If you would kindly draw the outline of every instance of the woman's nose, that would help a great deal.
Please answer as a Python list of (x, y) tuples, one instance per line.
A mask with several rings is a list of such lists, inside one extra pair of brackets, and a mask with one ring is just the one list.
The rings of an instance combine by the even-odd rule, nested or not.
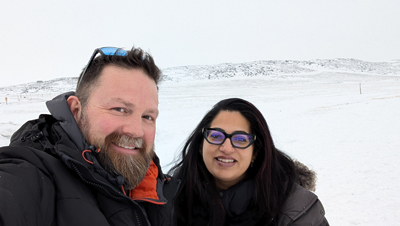
[(234, 148), (231, 143), (231, 142), (230, 138), (227, 138), (224, 142), (224, 143), (220, 145), (220, 150), (225, 153), (229, 154), (233, 152), (234, 152), (235, 149)]

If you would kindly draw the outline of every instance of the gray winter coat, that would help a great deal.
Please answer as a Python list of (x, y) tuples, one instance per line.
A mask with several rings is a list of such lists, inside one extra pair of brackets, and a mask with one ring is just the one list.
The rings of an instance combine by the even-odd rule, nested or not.
[[(294, 184), (292, 191), (287, 198), (284, 204), (276, 218), (271, 220), (270, 224), (266, 223), (261, 225), (293, 226), (302, 226), (306, 225), (321, 226), (327, 226), (329, 225), (325, 217), (325, 211), (318, 197), (311, 191), (315, 191), (316, 180), (316, 176), (314, 171), (309, 170), (306, 166), (299, 162), (295, 161), (296, 170), (298, 174), (297, 183)], [(247, 180), (242, 182), (228, 190), (221, 193), (221, 197), (224, 208), (228, 216), (233, 216), (242, 212), (246, 211), (246, 202), (248, 204), (253, 195), (251, 191), (254, 191), (254, 182), (251, 180)]]
[(296, 183), (292, 192), (287, 199), (280, 213), (277, 218), (278, 224), (276, 225), (283, 226), (299, 226), (306, 225), (327, 226), (329, 225), (325, 217), (325, 211), (320, 201), (316, 195), (310, 191), (305, 189)]

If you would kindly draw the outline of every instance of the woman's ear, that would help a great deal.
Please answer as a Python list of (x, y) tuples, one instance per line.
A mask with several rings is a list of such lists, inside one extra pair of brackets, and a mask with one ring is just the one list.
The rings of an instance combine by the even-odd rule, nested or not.
[(255, 151), (253, 151), (252, 163), (253, 162), (255, 161), (257, 156), (257, 152)]
[(82, 108), (81, 104), (78, 98), (79, 97), (73, 96), (69, 96), (67, 100), (67, 102), (72, 113), (76, 121), (79, 122)]

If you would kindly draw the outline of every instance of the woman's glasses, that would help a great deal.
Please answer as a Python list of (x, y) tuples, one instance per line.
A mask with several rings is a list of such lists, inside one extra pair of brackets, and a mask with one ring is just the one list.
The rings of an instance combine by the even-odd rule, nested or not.
[(111, 55), (126, 56), (128, 52), (120, 48), (112, 47), (103, 47), (101, 48), (96, 48), (91, 57), (89, 61), (84, 69), (82, 74), (79, 79), (77, 83), (77, 86), (78, 88), (85, 74), (91, 63), (98, 53), (102, 54), (104, 56)]
[(216, 145), (220, 145), (224, 143), (227, 138), (229, 138), (233, 147), (241, 149), (244, 149), (248, 147), (253, 144), (256, 139), (256, 135), (250, 134), (248, 134), (244, 132), (235, 132), (231, 134), (226, 134), (223, 130), (215, 128), (203, 128), (202, 132), (204, 137), (208, 143)]

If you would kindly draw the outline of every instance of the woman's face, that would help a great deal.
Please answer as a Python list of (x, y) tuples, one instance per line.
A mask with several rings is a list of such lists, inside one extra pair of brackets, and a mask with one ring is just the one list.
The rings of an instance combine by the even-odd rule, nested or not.
[[(239, 182), (245, 177), (245, 173), (253, 159), (253, 154), (254, 144), (251, 145), (245, 149), (241, 149), (233, 147), (229, 138), (227, 138), (223, 144), (219, 145), (210, 144), (203, 138), (203, 145), (202, 154), (204, 162), (208, 170), (214, 177), (216, 185), (218, 189), (225, 190)], [(229, 134), (240, 131), (241, 132), (251, 133), (250, 128), (250, 123), (237, 111), (221, 111), (214, 119), (209, 128), (217, 128), (222, 130), (226, 133)]]

